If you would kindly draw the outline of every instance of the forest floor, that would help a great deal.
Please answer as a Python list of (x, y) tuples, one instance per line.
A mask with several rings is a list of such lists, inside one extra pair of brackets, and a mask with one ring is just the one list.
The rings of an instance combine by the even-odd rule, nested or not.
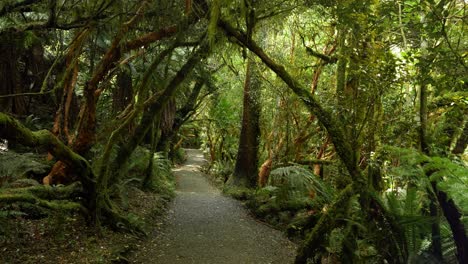
[(281, 232), (255, 220), (239, 202), (229, 197), (223, 196), (220, 191), (211, 185), (200, 170), (201, 166), (206, 162), (201, 151), (187, 149), (188, 158), (184, 165), (174, 170), (177, 181), (176, 197), (170, 206), (167, 216), (162, 225), (158, 225), (149, 239), (137, 244), (135, 254), (130, 258), (132, 263), (205, 263), (237, 263), (292, 263), (295, 255), (295, 245), (286, 238)]
[[(38, 219), (29, 219), (18, 217), (7, 222), (7, 226), (0, 226), (8, 231), (6, 235), (0, 235), (0, 264), (81, 264), (128, 263), (127, 258), (135, 248), (135, 244), (141, 241), (141, 237), (124, 232), (115, 232), (104, 226), (99, 229), (88, 225), (80, 214), (65, 215), (59, 212), (54, 216)], [(145, 230), (154, 230), (153, 223), (160, 223), (168, 200), (155, 193), (142, 191), (133, 187), (133, 191), (129, 193), (129, 206), (134, 214), (139, 216), (142, 222), (152, 223), (151, 227), (147, 225)]]

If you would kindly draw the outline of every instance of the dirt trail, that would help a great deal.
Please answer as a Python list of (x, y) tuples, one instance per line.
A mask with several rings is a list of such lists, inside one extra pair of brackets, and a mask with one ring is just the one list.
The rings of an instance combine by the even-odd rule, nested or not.
[(140, 250), (134, 256), (133, 263), (152, 263), (165, 264), (182, 263), (217, 264), (231, 263), (239, 264), (250, 263), (254, 264), (273, 263), (284, 264), (293, 263), (295, 252), (294, 244), (287, 240), (281, 232), (255, 221), (247, 212), (238, 201), (222, 195), (216, 188), (212, 187), (199, 170), (205, 161), (201, 151), (187, 149), (188, 159), (184, 165), (174, 170), (177, 180), (177, 195), (171, 207), (165, 222), (150, 241), (140, 246)]

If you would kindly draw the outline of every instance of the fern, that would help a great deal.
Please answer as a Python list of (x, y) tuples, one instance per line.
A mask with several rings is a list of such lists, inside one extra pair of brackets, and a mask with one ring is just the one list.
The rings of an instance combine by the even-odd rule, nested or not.
[(405, 242), (408, 247), (408, 254), (414, 256), (419, 254), (424, 248), (424, 243), (430, 233), (431, 224), (433, 223), (433, 219), (430, 217), (422, 215), (421, 210), (426, 199), (424, 192), (420, 191), (415, 187), (408, 187), (405, 193), (396, 195), (396, 192), (391, 192), (386, 195), (386, 203), (388, 211), (395, 216), (404, 233)]
[(446, 263), (458, 263), (456, 256), (456, 246), (453, 239), (452, 232), (449, 225), (445, 220), (444, 222), (442, 222), (440, 227), (441, 235), (442, 251), (445, 264)]
[[(428, 158), (414, 149), (401, 148), (390, 146), (383, 146), (378, 152), (376, 156), (380, 164), (383, 164), (383, 172), (389, 186), (392, 190), (396, 190), (400, 188), (404, 188), (407, 184), (410, 184), (419, 186), (423, 189), (429, 187), (429, 183), (426, 178), (423, 168), (421, 164), (427, 161)], [(397, 163), (397, 166), (390, 166), (391, 163)]]
[(452, 198), (459, 208), (466, 214), (468, 213), (468, 168), (462, 164), (458, 164), (449, 159), (440, 157), (431, 157), (425, 165), (424, 169), (430, 176), (430, 180), (436, 182), (439, 189), (447, 193), (450, 198)]
[(174, 178), (171, 170), (172, 166), (171, 162), (167, 159), (163, 152), (156, 152), (153, 157), (153, 164), (152, 181), (150, 184), (150, 189), (160, 194), (166, 195), (171, 197), (175, 188)]
[(270, 186), (278, 187), (278, 193), (281, 198), (292, 200), (302, 198), (314, 193), (316, 200), (326, 203), (330, 202), (333, 198), (333, 194), (332, 190), (328, 185), (318, 178), (310, 171), (302, 167), (296, 166), (289, 166), (287, 167), (281, 167), (273, 170), (270, 175), (268, 182), (269, 187)]
[[(381, 164), (387, 164), (384, 169), (387, 179), (394, 181), (390, 184), (393, 189), (397, 189), (405, 186), (409, 184), (417, 186), (422, 190), (431, 189), (430, 182), (436, 182), (439, 189), (447, 193), (450, 198), (454, 200), (458, 207), (466, 214), (468, 213), (468, 185), (468, 168), (461, 162), (442, 157), (429, 157), (420, 153), (416, 150), (389, 146), (385, 146), (379, 151), (378, 156)], [(399, 165), (395, 167), (388, 166), (390, 160), (397, 160)], [(430, 176), (429, 180), (426, 176)]]
[(133, 182), (141, 182), (141, 179), (137, 178), (130, 178), (116, 184), (113, 184), (110, 189), (110, 193), (114, 196), (119, 198), (120, 204), (126, 210), (129, 206), (129, 192), (128, 192), (130, 184)]

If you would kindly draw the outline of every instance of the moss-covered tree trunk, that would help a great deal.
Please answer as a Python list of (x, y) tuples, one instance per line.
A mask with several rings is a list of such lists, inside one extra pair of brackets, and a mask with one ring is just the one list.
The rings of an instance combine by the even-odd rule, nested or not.
[[(121, 58), (124, 53), (172, 35), (176, 32), (176, 29), (169, 31), (165, 30), (144, 35), (137, 39), (131, 41), (125, 42), (123, 40), (128, 31), (134, 26), (143, 15), (147, 4), (144, 0), (140, 5), (134, 16), (120, 26), (119, 30), (114, 37), (110, 46), (98, 64), (83, 88), (83, 100), (80, 109), (76, 126), (76, 130), (70, 144), (71, 148), (76, 152), (82, 155), (88, 154), (87, 153), (95, 142), (96, 138), (96, 130), (97, 122), (96, 118), (97, 104), (100, 96), (105, 89), (105, 85), (101, 86), (101, 83), (107, 79), (116, 65), (116, 62)], [(48, 176), (44, 179), (44, 183), (54, 183), (55, 179), (61, 179), (66, 178), (73, 169), (59, 161), (53, 167)]]
[(463, 154), (468, 144), (468, 120), (465, 120), (464, 128), (463, 129), (462, 133), (458, 139), (456, 141), (455, 146), (452, 150), (452, 154), (459, 155)]
[(113, 94), (112, 107), (114, 113), (116, 114), (125, 109), (125, 108), (132, 100), (133, 93), (132, 76), (130, 69), (124, 69), (121, 69), (117, 76), (116, 81), (116, 88)]
[(128, 141), (119, 148), (116, 158), (111, 162), (113, 170), (118, 172), (126, 163), (131, 154), (134, 150), (143, 140), (146, 134), (147, 134), (156, 118), (160, 118), (163, 110), (166, 105), (176, 92), (179, 86), (199, 62), (205, 58), (209, 53), (209, 48), (208, 43), (204, 42), (191, 56), (187, 61), (180, 69), (165, 88), (163, 92), (148, 102), (147, 109), (144, 113), (135, 130)]
[(79, 176), (78, 180), (82, 183), (84, 194), (84, 204), (92, 216), (96, 209), (96, 190), (95, 177), (92, 169), (88, 161), (68, 147), (48, 130), (42, 130), (33, 132), (24, 126), (18, 121), (10, 116), (0, 112), (0, 138), (2, 138), (17, 142), (27, 146), (36, 147), (41, 146), (45, 148), (62, 162), (67, 165), (74, 168), (75, 172)]

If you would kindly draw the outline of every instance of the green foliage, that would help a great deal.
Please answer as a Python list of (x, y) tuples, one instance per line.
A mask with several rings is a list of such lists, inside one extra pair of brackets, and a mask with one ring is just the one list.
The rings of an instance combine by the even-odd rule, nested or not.
[(130, 157), (128, 161), (127, 170), (130, 175), (134, 176), (138, 175), (142, 175), (145, 171), (147, 167), (150, 156), (150, 152), (148, 149), (138, 146), (135, 150)]
[[(173, 155), (173, 160), (175, 164), (182, 164), (186, 159), (186, 154), (183, 148), (177, 148), (179, 149), (175, 149)], [(162, 157), (162, 153), (157, 153), (158, 157)]]
[[(433, 156), (435, 157), (428, 157), (413, 149), (399, 148), (395, 147), (385, 146), (378, 155), (380, 160), (384, 165), (386, 175), (385, 178), (389, 183), (389, 187), (395, 190), (401, 189), (408, 185), (418, 186), (420, 191), (431, 190), (430, 182), (436, 182), (438, 187), (449, 195), (463, 212), (468, 212), (468, 195), (465, 190), (468, 188), (468, 168), (462, 162), (443, 157)], [(390, 159), (398, 160), (398, 166), (390, 166)]]
[(240, 187), (234, 186), (230, 187), (226, 186), (223, 190), (223, 193), (232, 197), (239, 200), (246, 200), (251, 199), (254, 195), (254, 190), (244, 187)]
[[(171, 168), (172, 168), (172, 165), (163, 152), (154, 153), (153, 159), (152, 174), (151, 180), (148, 187), (149, 189), (161, 194), (172, 197), (175, 186), (174, 180)], [(127, 176), (119, 185), (120, 193), (126, 192), (126, 186), (132, 183), (140, 183), (145, 176), (146, 175), (150, 157), (150, 151), (147, 149), (142, 147), (138, 147), (131, 156), (128, 163), (127, 170)]]
[(11, 237), (10, 230), (11, 228), (9, 219), (23, 216), (26, 214), (23, 212), (12, 209), (2, 208), (0, 208), (0, 244), (4, 243), (4, 242)]
[(209, 173), (215, 176), (215, 180), (220, 184), (224, 184), (232, 173), (234, 172), (234, 161), (232, 160), (216, 160), (211, 163)]
[[(453, 239), (452, 232), (449, 225), (446, 221), (442, 221), (440, 227), (441, 234), (442, 250), (444, 261), (446, 263), (459, 263), (456, 259), (456, 247)], [(463, 222), (466, 228), (468, 225), (467, 221)]]
[(155, 153), (153, 160), (153, 175), (152, 188), (155, 192), (159, 193), (168, 197), (172, 197), (174, 194), (175, 186), (175, 182), (173, 174), (171, 169), (172, 167), (171, 162), (161, 153)]
[(345, 235), (342, 228), (336, 228), (331, 231), (329, 236), (328, 239), (328, 245), (326, 248), (329, 253), (336, 254), (341, 253), (344, 240), (345, 240)]
[[(175, 184), (175, 180), (172, 173), (172, 165), (163, 152), (154, 153), (151, 176), (148, 182), (145, 182), (145, 186), (142, 186), (143, 182), (147, 177), (149, 161), (151, 152), (147, 149), (142, 147), (137, 147), (131, 156), (125, 169), (125, 173), (126, 177), (123, 177), (121, 181), (112, 183), (109, 190), (112, 199), (118, 206), (118, 211), (122, 210), (130, 210), (130, 201), (134, 193), (139, 193), (140, 189), (153, 192), (159, 195), (165, 200), (169, 200), (174, 196)], [(135, 216), (128, 215), (122, 218), (122, 222), (117, 224), (119, 229), (124, 228), (125, 230), (133, 232), (132, 227), (136, 227), (137, 231), (144, 226), (142, 220)], [(129, 224), (129, 226), (124, 225)]]
[(18, 179), (35, 175), (43, 175), (50, 170), (51, 165), (46, 163), (43, 156), (36, 155), (32, 153), (27, 153), (19, 154), (14, 152), (10, 150), (6, 152), (0, 152), (0, 186), (6, 186), (10, 183), (15, 181)]
[(282, 167), (272, 170), (268, 182), (269, 187), (270, 186), (276, 187), (277, 199), (292, 200), (309, 196), (314, 196), (314, 199), (323, 203), (329, 203), (333, 198), (333, 193), (330, 187), (310, 171), (300, 166), (291, 166), (287, 167)]
[(391, 192), (386, 195), (386, 202), (389, 213), (393, 214), (397, 220), (403, 231), (409, 255), (419, 255), (422, 251), (428, 249), (423, 247), (425, 240), (428, 241), (431, 228), (431, 224), (436, 220), (422, 214), (423, 207), (427, 201), (425, 195), (425, 193), (420, 191), (416, 188), (411, 187), (406, 190), (406, 192), (402, 193)]
[(405, 187), (409, 184), (420, 186), (421, 189), (430, 188), (430, 184), (425, 175), (422, 165), (427, 159), (427, 157), (414, 149), (396, 147), (385, 145), (376, 153), (377, 162), (382, 166), (383, 177), (386, 183), (385, 189), (390, 189), (395, 191)]
[(331, 202), (334, 196), (333, 190), (325, 183), (319, 179), (309, 171), (299, 166), (290, 166), (275, 169), (271, 173), (267, 186), (256, 190), (234, 187), (225, 190), (226, 193), (240, 200), (247, 200), (246, 205), (259, 217), (271, 224), (283, 228), (288, 227), (290, 235), (297, 236), (302, 236), (306, 230), (311, 229), (310, 217), (317, 215), (325, 204)]
[(431, 157), (424, 166), (425, 172), (430, 176), (430, 180), (436, 182), (439, 189), (447, 193), (449, 196), (461, 210), (465, 215), (468, 214), (468, 192), (465, 190), (468, 190), (468, 168), (463, 164), (455, 162), (447, 158), (439, 157)]

